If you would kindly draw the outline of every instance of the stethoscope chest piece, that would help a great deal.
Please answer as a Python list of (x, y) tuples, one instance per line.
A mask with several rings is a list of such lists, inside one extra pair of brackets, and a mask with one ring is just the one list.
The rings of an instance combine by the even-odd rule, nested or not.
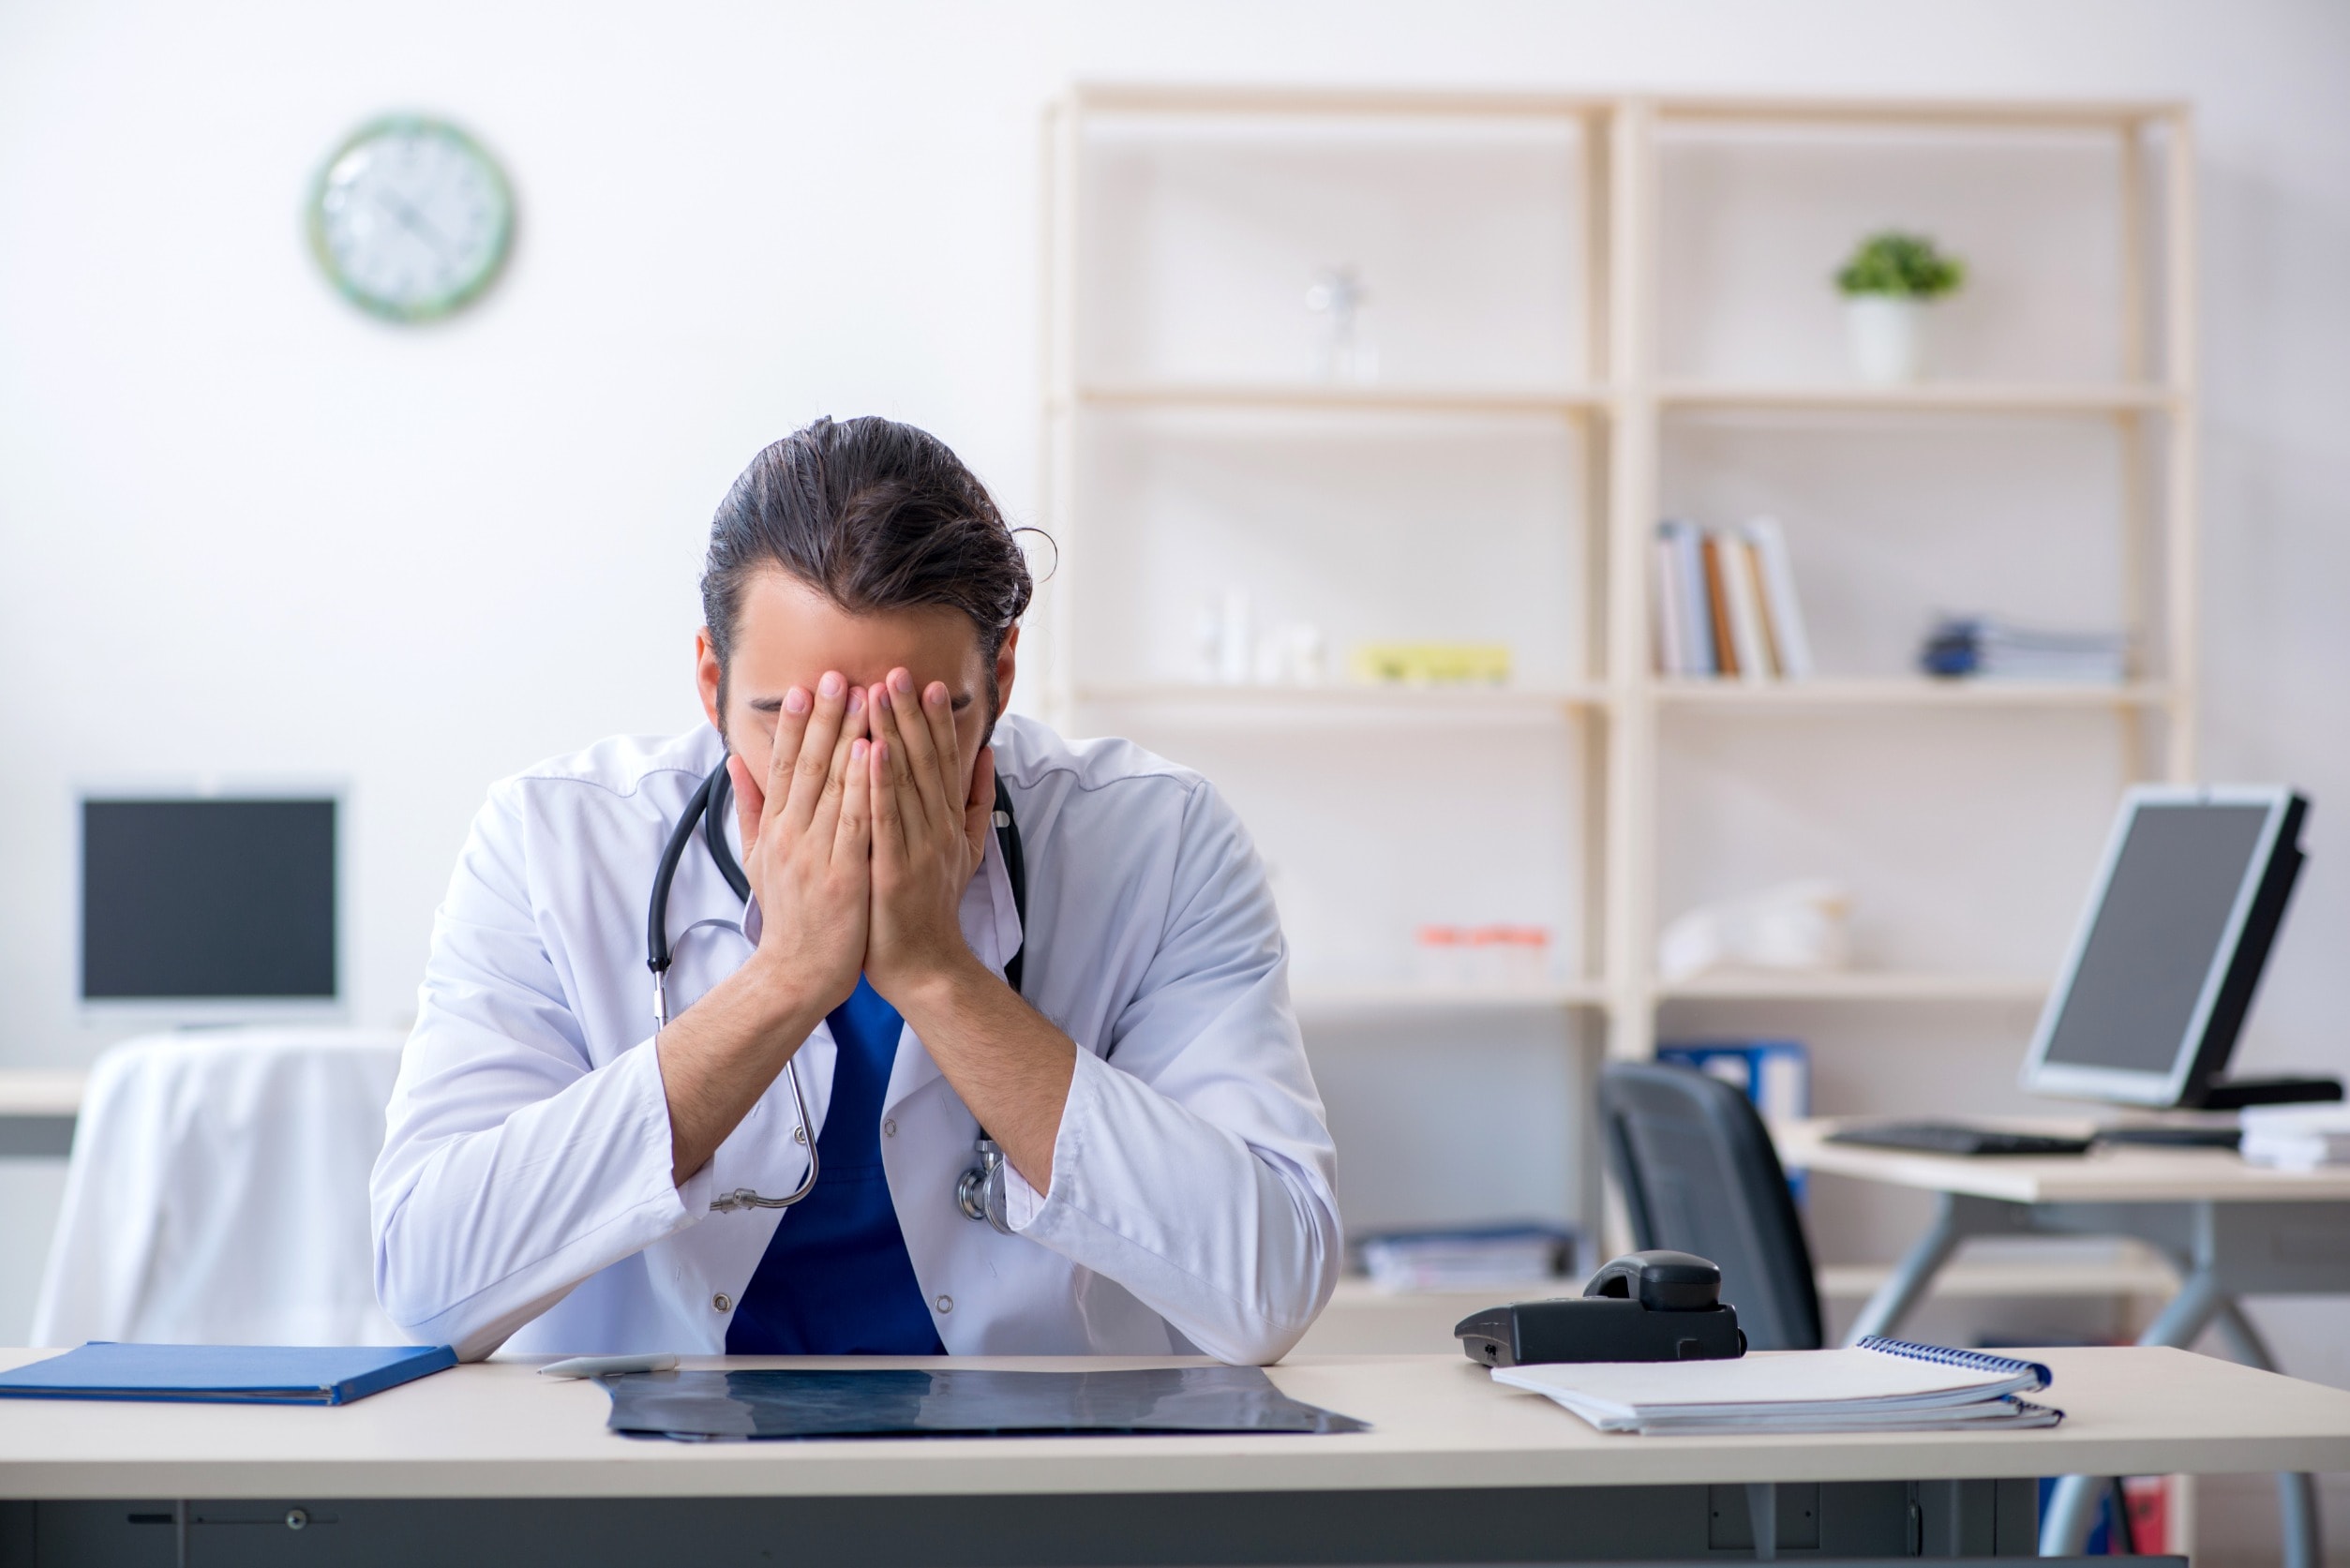
[(1011, 1229), (1008, 1218), (1006, 1169), (1000, 1145), (982, 1135), (975, 1144), (979, 1163), (966, 1170), (957, 1183), (956, 1197), (960, 1210), (969, 1220), (983, 1221), (999, 1233), (1010, 1234)]

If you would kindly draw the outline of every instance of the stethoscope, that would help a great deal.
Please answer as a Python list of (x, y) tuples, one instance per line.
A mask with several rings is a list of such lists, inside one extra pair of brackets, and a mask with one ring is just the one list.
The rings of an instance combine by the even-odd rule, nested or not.
[[(673, 958), (666, 928), (670, 886), (697, 825), (719, 873), (737, 897), (749, 902), (750, 884), (722, 829), (732, 804), (732, 785), (723, 759), (696, 790), (671, 832), (655, 872), (648, 918), (648, 965), (653, 977), (653, 1011), (657, 1033), (671, 1021), (665, 977)], [(1010, 1233), (1006, 1200), (1007, 1184), (1002, 1149), (981, 1128), (975, 1145), (977, 1160), (956, 1182), (956, 1202), (967, 1218), (984, 1221), (999, 1232)], [(785, 1064), (797, 1118), (796, 1140), (808, 1148), (808, 1169), (802, 1183), (788, 1197), (766, 1197), (746, 1187), (719, 1196), (711, 1202), (712, 1212), (789, 1207), (810, 1195), (818, 1178), (819, 1159), (795, 1058)], [(998, 778), (993, 818), (1024, 940), (1004, 966), (1006, 978), (1017, 993), (1022, 986), (1026, 905), (1025, 854), (1010, 795)]]

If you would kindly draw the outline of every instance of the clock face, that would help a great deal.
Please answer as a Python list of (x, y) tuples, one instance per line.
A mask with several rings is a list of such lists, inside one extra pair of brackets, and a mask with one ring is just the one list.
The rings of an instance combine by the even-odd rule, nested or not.
[(348, 299), (376, 315), (400, 321), (426, 321), (450, 314), (478, 295), (495, 278), (507, 255), (513, 227), (513, 202), (505, 176), (480, 145), (453, 126), (427, 119), (398, 116), (366, 126), (335, 153), (319, 178), (308, 215), (312, 246), (328, 276)]

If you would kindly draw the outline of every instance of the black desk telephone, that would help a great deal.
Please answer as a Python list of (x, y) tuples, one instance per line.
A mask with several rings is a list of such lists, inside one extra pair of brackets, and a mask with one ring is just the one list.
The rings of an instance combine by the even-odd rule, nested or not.
[(1654, 1250), (1624, 1255), (1608, 1263), (1592, 1277), (1580, 1297), (1527, 1302), (1486, 1309), (1460, 1322), (1454, 1330), (1470, 1360), (1494, 1366), (1567, 1362), (1625, 1362), (1737, 1358), (1744, 1353), (1745, 1340), (1732, 1306), (1719, 1302), (1720, 1270), (1713, 1262), (1684, 1251)]

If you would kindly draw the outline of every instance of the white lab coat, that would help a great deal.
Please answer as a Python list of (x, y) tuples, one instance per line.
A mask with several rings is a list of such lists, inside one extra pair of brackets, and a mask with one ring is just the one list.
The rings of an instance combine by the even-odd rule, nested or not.
[[(1206, 1353), (1235, 1363), (1272, 1362), (1293, 1346), (1329, 1296), (1341, 1256), (1331, 1142), (1287, 993), (1287, 952), (1262, 865), (1238, 820), (1204, 779), (1118, 739), (1070, 743), (1038, 723), (1007, 716), (993, 741), (1025, 843), (1028, 909), (1024, 993), (1080, 1046), (1046, 1196), (1010, 1174), (1010, 1236), (963, 1216), (953, 1188), (972, 1161), (977, 1125), (911, 1028), (903, 1035), (884, 1100), (881, 1156), (913, 1268), (943, 1344), (953, 1353)], [(372, 1185), (376, 1286), (388, 1315), (416, 1337), (478, 1359), (503, 1345), (528, 1352), (723, 1351), (730, 1314), (787, 1210), (710, 1211), (711, 1197), (740, 1187), (785, 1195), (803, 1178), (806, 1157), (782, 1075), (701, 1172), (674, 1185), (666, 1099), (654, 1050), (645, 942), (650, 883), (670, 829), (723, 747), (706, 727), (672, 740), (613, 739), (494, 785), (460, 858), (435, 934)], [(680, 1012), (749, 957), (743, 911), (697, 838), (683, 857), (670, 894), (671, 1007)], [(960, 911), (972, 949), (998, 973), (1023, 935), (994, 835)], [(797, 1054), (816, 1134), (823, 1127), (837, 1049), (822, 1023)]]

